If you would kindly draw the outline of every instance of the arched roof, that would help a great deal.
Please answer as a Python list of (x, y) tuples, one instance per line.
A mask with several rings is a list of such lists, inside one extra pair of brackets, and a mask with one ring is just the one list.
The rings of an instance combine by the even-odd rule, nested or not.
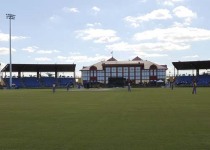
[(138, 57), (136, 57), (131, 61), (142, 61), (142, 59), (141, 58), (137, 56)]
[[(160, 69), (167, 70), (167, 65), (159, 65), (153, 62), (147, 61), (148, 60), (143, 60), (137, 56), (136, 58), (135, 58), (131, 61), (118, 61), (114, 58), (112, 56), (109, 60), (105, 61), (102, 61), (92, 65), (93, 67), (94, 65), (97, 69), (98, 70), (102, 70), (105, 68), (103, 67), (108, 67), (108, 66), (112, 67), (117, 66), (140, 66), (144, 69), (150, 69), (150, 66), (155, 65), (156, 67), (156, 69)], [(85, 71), (90, 70), (90, 67), (92, 66), (85, 66), (87, 67), (83, 67), (80, 71)]]
[(106, 61), (118, 61), (113, 57), (111, 57), (111, 58)]

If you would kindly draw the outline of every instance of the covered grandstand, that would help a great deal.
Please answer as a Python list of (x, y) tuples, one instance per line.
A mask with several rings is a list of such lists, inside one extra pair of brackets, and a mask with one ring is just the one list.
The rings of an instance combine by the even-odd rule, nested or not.
[[(21, 88), (34, 88), (51, 87), (53, 83), (57, 84), (58, 87), (63, 87), (67, 85), (65, 84), (74, 84), (75, 82), (75, 69), (76, 65), (74, 64), (12, 64), (12, 73), (18, 73), (17, 77), (15, 76), (12, 77), (12, 82), (16, 87)], [(8, 76), (6, 76), (6, 73), (10, 71), (10, 65), (8, 64), (0, 71), (3, 73), (5, 73), (4, 79), (3, 77), (4, 82), (7, 87), (9, 86), (9, 81), (10, 77)], [(60, 72), (66, 72), (73, 73), (73, 76), (69, 77), (68, 75), (67, 77), (59, 75)], [(30, 72), (36, 73), (36, 75), (27, 77), (26, 77), (21, 74), (26, 72), (27, 73), (32, 73)], [(49, 73), (49, 76), (43, 76), (40, 74), (44, 72), (47, 73)], [(53, 75), (55, 76), (50, 76)]]
[[(172, 63), (174, 66), (174, 75), (175, 77), (176, 76), (175, 84), (179, 86), (191, 86), (193, 81), (196, 81), (198, 86), (210, 86), (210, 75), (208, 73), (202, 74), (200, 74), (200, 70), (206, 70), (210, 69), (210, 61), (182, 61), (184, 62), (178, 61), (180, 62), (172, 62)], [(196, 71), (196, 74), (188, 75), (189, 76), (183, 75), (179, 75), (179, 71), (182, 70), (189, 70)], [(175, 72), (175, 68), (176, 70), (177, 68), (177, 74), (175, 75)]]

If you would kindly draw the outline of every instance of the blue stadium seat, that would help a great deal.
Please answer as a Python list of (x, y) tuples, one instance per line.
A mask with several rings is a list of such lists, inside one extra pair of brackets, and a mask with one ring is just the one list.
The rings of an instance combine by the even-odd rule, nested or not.
[(23, 80), (25, 87), (30, 87), (35, 88), (36, 87), (40, 87), (41, 85), (38, 78), (34, 77), (24, 77)]

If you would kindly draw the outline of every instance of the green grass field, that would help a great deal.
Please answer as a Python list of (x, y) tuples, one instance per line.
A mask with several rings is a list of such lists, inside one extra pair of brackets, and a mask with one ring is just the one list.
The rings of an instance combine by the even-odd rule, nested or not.
[(132, 92), (127, 92), (127, 89), (96, 90), (70, 91), (68, 92), (64, 89), (58, 89), (54, 95), (50, 89), (40, 90), (0, 90), (0, 150), (205, 150), (210, 149), (210, 88), (198, 88), (198, 95), (191, 95), (192, 88), (176, 88), (173, 90), (162, 88), (148, 88), (146, 89), (132, 89)]

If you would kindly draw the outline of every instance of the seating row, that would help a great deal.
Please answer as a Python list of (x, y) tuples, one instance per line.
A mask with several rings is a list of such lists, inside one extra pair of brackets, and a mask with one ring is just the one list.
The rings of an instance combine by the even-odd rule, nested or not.
[[(27, 87), (31, 88), (48, 87), (52, 87), (53, 84), (55, 84), (60, 87), (64, 87), (68, 84), (73, 84), (75, 83), (75, 79), (73, 78), (62, 78), (46, 77), (39, 78), (33, 77), (25, 77), (21, 78), (12, 78), (12, 81), (13, 85), (14, 85), (19, 88), (27, 88)], [(10, 79), (11, 78), (4, 78), (5, 85), (9, 87)]]
[(196, 81), (197, 85), (200, 86), (210, 86), (210, 75), (197, 75), (199, 76), (194, 77), (196, 76), (177, 76), (175, 82), (176, 85), (188, 85), (188, 86), (192, 85), (193, 81)]

